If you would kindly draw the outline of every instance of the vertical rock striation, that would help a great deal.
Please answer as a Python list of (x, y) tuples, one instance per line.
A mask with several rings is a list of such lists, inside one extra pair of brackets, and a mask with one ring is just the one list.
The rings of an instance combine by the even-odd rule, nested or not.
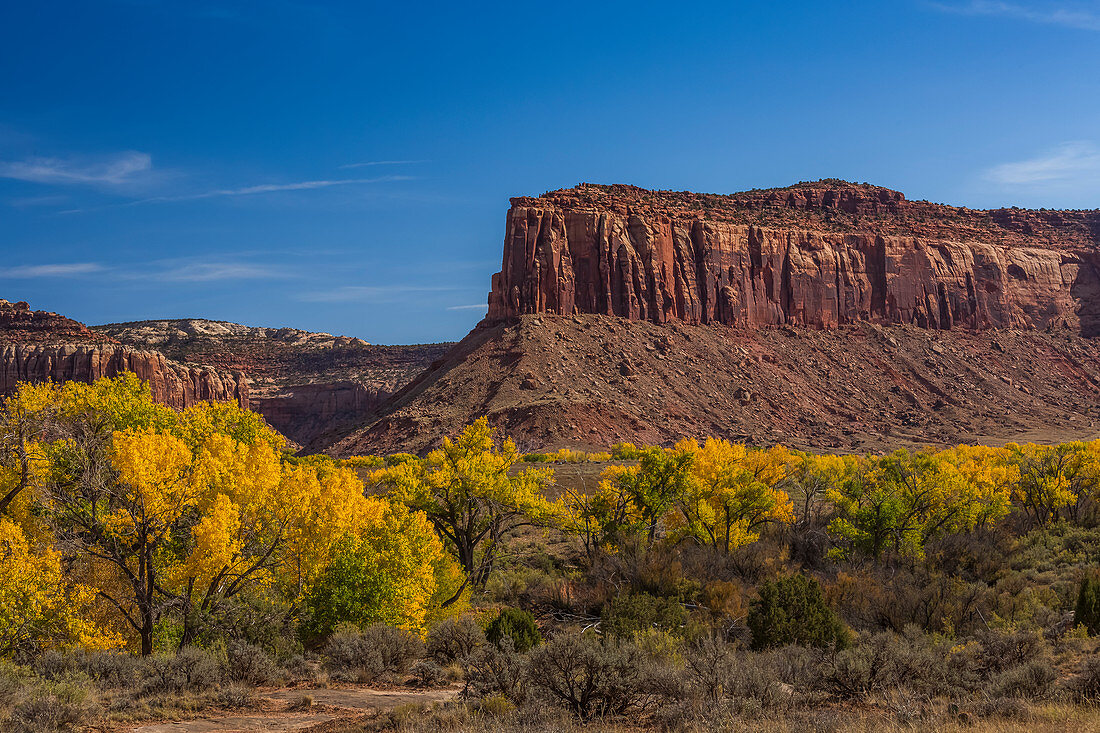
[(20, 382), (71, 381), (90, 382), (103, 377), (114, 377), (124, 372), (132, 372), (148, 383), (155, 401), (180, 410), (202, 401), (234, 401), (246, 409), (249, 405), (248, 387), (242, 374), (210, 368), (185, 365), (170, 360), (157, 351), (135, 349), (120, 345), (108, 337), (90, 330), (83, 325), (52, 312), (32, 311), (24, 301), (13, 304), (0, 300), (0, 395), (8, 395), (14, 392)]
[(822, 329), (863, 321), (914, 325), (929, 329), (1070, 328), (1088, 335), (1100, 334), (1100, 279), (1096, 254), (1100, 244), (1100, 211), (1041, 212), (1012, 209), (987, 212), (908, 201), (900, 193), (862, 184), (827, 181), (781, 189), (723, 196), (648, 191), (628, 186), (581, 186), (532, 198), (514, 198), (508, 215), (502, 270), (493, 277), (488, 318), (503, 319), (530, 313), (598, 313), (654, 322), (719, 323), (747, 327), (787, 324)]

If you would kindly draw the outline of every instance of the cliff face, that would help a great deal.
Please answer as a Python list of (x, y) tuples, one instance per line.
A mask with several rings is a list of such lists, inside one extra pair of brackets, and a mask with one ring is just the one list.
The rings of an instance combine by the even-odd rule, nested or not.
[(90, 382), (102, 377), (114, 377), (124, 372), (132, 372), (149, 383), (154, 400), (178, 410), (202, 401), (234, 401), (247, 408), (249, 404), (247, 385), (242, 377), (206, 368), (186, 366), (170, 361), (158, 352), (136, 350), (120, 345), (50, 344), (21, 345), (0, 344), (0, 394), (12, 394), (19, 382), (66, 381)]
[(243, 407), (249, 406), (247, 383), (240, 374), (210, 368), (184, 365), (171, 361), (159, 352), (135, 349), (121, 345), (108, 336), (92, 331), (80, 323), (51, 312), (33, 311), (23, 302), (13, 304), (0, 299), (0, 395), (12, 394), (20, 382), (65, 381), (71, 380), (89, 382), (102, 377), (113, 377), (128, 371), (149, 382), (154, 400), (180, 410), (201, 401), (235, 401)]
[(501, 319), (531, 313), (598, 313), (654, 322), (719, 323), (738, 326), (785, 325), (825, 328), (865, 321), (933, 328), (1069, 328), (1088, 336), (1100, 334), (1100, 211), (979, 211), (906, 200), (900, 193), (870, 186), (828, 181), (782, 189), (724, 196), (648, 191), (627, 186), (581, 186), (532, 198), (514, 198), (508, 215), (502, 271), (493, 277), (488, 318)]

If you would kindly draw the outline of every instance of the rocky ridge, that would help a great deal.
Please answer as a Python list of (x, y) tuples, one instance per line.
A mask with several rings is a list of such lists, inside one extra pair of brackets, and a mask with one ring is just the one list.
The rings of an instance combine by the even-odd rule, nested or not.
[(129, 370), (149, 383), (154, 399), (180, 410), (200, 401), (235, 401), (243, 407), (249, 407), (248, 387), (242, 375), (212, 368), (179, 364), (152, 350), (138, 349), (120, 344), (108, 336), (91, 330), (79, 323), (52, 312), (31, 310), (26, 302), (11, 303), (0, 300), (0, 395), (12, 394), (20, 382), (63, 381), (71, 380), (89, 382), (102, 377), (113, 377)]
[(966, 442), (994, 444), (1016, 440), (1053, 441), (1100, 437), (1100, 342), (1065, 331), (933, 331), (912, 326), (859, 323), (826, 330), (798, 327), (752, 328), (676, 323), (662, 324), (589, 314), (566, 316), (543, 314), (484, 324), (452, 349), (445, 358), (384, 404), (360, 427), (332, 445), (327, 452), (340, 456), (428, 450), (481, 414), (513, 436), (522, 450), (565, 447), (605, 448), (620, 440), (665, 445), (684, 437), (718, 436), (759, 445), (776, 444), (838, 452), (892, 449), (901, 446), (942, 446)]

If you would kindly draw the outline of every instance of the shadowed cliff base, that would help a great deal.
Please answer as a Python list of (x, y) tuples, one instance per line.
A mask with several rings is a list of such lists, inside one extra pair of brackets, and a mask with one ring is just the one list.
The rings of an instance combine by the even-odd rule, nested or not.
[(758, 444), (776, 443), (844, 452), (908, 446), (1071, 440), (1100, 434), (1100, 343), (1067, 330), (940, 331), (865, 323), (825, 330), (788, 327), (747, 329), (716, 325), (659, 324), (598, 315), (557, 316), (542, 314), (482, 325), (372, 415), (363, 428), (336, 440), (327, 452), (341, 456), (402, 451), (423, 452), (480, 415), (487, 415), (527, 450), (549, 447), (605, 447), (619, 441), (668, 444), (682, 437), (718, 436)]

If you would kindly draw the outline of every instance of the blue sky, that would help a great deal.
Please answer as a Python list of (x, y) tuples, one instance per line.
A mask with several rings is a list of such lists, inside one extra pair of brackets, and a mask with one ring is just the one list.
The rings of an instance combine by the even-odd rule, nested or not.
[(871, 182), (903, 190), (909, 197), (972, 206), (1100, 208), (1100, 1), (697, 2), (412, 3), (180, 0), (39, 0), (0, 7), (0, 296), (94, 323), (164, 317), (203, 317), (355, 335), (381, 344), (460, 339), (483, 315), (490, 275), (499, 268), (508, 199), (589, 181), (724, 193), (827, 177)]

